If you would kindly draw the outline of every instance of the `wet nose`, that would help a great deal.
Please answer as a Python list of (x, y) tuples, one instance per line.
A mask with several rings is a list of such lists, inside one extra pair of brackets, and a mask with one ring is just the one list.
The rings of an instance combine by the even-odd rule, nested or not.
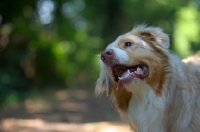
[(101, 56), (101, 60), (104, 62), (108, 61), (112, 59), (114, 55), (114, 50), (112, 49), (106, 49), (106, 50), (102, 52)]

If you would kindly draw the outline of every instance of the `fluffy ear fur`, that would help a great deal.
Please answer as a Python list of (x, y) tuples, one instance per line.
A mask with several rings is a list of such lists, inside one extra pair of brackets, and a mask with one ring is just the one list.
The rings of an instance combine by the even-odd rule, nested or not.
[(146, 25), (140, 25), (136, 27), (131, 31), (134, 33), (134, 34), (140, 37), (145, 41), (150, 42), (152, 42), (159, 46), (163, 48), (167, 48), (167, 50), (170, 46), (169, 42), (169, 38), (168, 35), (163, 32), (161, 28), (155, 27), (146, 27)]
[(102, 93), (102, 92), (106, 90), (107, 95), (110, 95), (111, 94), (111, 90), (112, 86), (111, 81), (109, 77), (106, 72), (105, 66), (103, 64), (101, 60), (100, 62), (100, 76), (97, 81), (95, 89), (95, 94), (98, 95)]

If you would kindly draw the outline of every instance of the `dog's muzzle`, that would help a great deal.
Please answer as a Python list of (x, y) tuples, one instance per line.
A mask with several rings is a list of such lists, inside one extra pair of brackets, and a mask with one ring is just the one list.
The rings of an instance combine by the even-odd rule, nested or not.
[(107, 49), (103, 51), (101, 55), (101, 60), (105, 63), (109, 65), (112, 65), (117, 63), (117, 60), (115, 58), (115, 54), (113, 49)]

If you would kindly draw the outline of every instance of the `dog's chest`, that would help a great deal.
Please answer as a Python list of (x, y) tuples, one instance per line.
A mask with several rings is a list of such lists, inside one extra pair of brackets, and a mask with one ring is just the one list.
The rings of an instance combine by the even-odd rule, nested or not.
[(131, 125), (136, 127), (138, 132), (165, 132), (164, 129), (164, 116), (165, 102), (163, 98), (161, 97), (156, 96), (153, 91), (149, 91), (147, 95), (143, 95), (145, 96), (141, 99), (142, 98), (136, 98), (133, 96), (130, 101), (129, 103), (128, 112), (128, 116), (131, 123)]

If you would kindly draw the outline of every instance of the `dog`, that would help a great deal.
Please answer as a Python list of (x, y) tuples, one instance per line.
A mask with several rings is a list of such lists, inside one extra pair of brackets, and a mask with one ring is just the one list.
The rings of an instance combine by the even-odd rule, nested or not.
[(100, 76), (97, 81), (95, 89), (95, 94), (98, 95), (104, 91), (111, 96), (115, 103), (116, 108), (120, 114), (122, 118), (128, 121), (131, 127), (134, 132), (200, 132), (200, 68), (199, 64), (200, 60), (195, 61), (196, 56), (182, 60), (176, 55), (170, 51), (170, 41), (168, 36), (160, 27), (148, 27), (145, 25), (140, 25), (135, 27), (129, 32), (120, 36), (113, 42), (107, 46), (100, 56)]

